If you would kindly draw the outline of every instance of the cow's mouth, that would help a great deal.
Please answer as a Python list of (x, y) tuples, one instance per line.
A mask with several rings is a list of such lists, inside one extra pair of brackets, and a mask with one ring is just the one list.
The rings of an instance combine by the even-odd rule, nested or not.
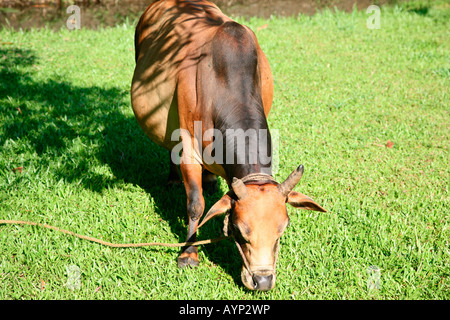
[(254, 281), (252, 276), (245, 266), (242, 267), (241, 275), (241, 279), (244, 286), (251, 290), (256, 290), (256, 286), (257, 288), (255, 281)]

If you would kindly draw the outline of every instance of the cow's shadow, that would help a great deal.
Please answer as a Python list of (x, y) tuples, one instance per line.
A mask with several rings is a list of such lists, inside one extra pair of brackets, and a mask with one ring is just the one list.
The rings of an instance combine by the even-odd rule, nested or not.
[[(91, 86), (85, 87), (75, 85), (58, 79), (38, 80), (32, 66), (40, 63), (33, 51), (16, 48), (0, 49), (0, 98), (2, 102), (0, 106), (1, 131), (0, 138), (0, 146), (5, 145), (8, 140), (19, 141), (34, 149), (36, 162), (39, 167), (48, 168), (55, 159), (67, 159), (71, 161), (61, 161), (52, 174), (58, 179), (71, 183), (76, 183), (87, 189), (100, 193), (109, 188), (125, 184), (132, 184), (141, 187), (154, 203), (155, 213), (168, 222), (172, 233), (178, 237), (178, 241), (184, 242), (187, 234), (187, 220), (186, 197), (183, 185), (166, 186), (169, 170), (169, 153), (147, 138), (132, 115), (125, 115), (119, 107), (130, 107), (129, 88)], [(241, 259), (232, 241), (223, 241), (218, 243), (203, 246), (200, 249), (211, 262), (220, 266), (240, 285), (240, 275)], [(199, 239), (214, 238), (221, 235), (223, 219), (217, 218), (207, 223), (199, 232)], [(221, 181), (221, 190), (209, 195), (205, 195), (206, 212), (223, 194), (227, 184)], [(114, 176), (93, 172), (89, 173), (92, 161), (108, 165)], [(74, 141), (80, 141), (81, 145), (95, 142), (98, 146), (86, 150), (80, 147), (77, 153), (73, 151)], [(156, 249), (142, 248), (151, 254)], [(180, 250), (168, 248), (167, 250)]]
[[(169, 223), (172, 233), (177, 235), (179, 243), (186, 241), (188, 220), (187, 215), (187, 199), (183, 184), (168, 185), (169, 165), (170, 157), (168, 151), (152, 142), (142, 131), (133, 117), (121, 117), (112, 122), (105, 128), (106, 138), (105, 145), (99, 157), (105, 161), (111, 169), (117, 179), (141, 187), (154, 202), (155, 212), (163, 219)], [(231, 275), (236, 283), (241, 284), (240, 275), (241, 259), (233, 241), (227, 240), (199, 247), (200, 257), (202, 252), (214, 264), (220, 265), (227, 273)], [(223, 227), (223, 218), (219, 217), (209, 221), (198, 231), (198, 240), (214, 238), (221, 236)], [(205, 214), (213, 204), (221, 198), (228, 188), (225, 181), (219, 178), (217, 191), (204, 190), (205, 206)]]

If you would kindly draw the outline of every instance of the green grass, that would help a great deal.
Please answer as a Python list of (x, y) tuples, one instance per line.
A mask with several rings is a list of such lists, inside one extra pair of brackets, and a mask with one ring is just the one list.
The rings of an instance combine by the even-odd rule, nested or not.
[[(296, 189), (309, 195), (329, 210), (326, 214), (287, 208), (292, 220), (281, 241), (276, 288), (268, 293), (249, 292), (240, 283), (240, 257), (231, 241), (200, 247), (200, 268), (179, 270), (176, 264), (178, 249), (113, 249), (37, 227), (0, 225), (0, 299), (450, 299), (449, 196), (448, 141), (450, 69), (450, 7), (440, 3), (423, 11), (408, 7), (382, 8), (380, 30), (367, 30), (365, 12), (346, 13), (329, 11), (310, 17), (239, 20), (254, 29), (271, 64), (275, 80), (275, 98), (268, 124), (280, 132), (280, 168), (275, 177), (280, 181), (302, 162), (305, 167), (305, 175)], [(32, 30), (25, 32), (1, 29), (0, 37), (0, 219), (28, 220), (46, 223), (113, 242), (184, 241), (186, 234), (186, 198), (182, 186), (164, 187), (168, 171), (167, 153), (149, 140), (136, 124), (130, 104), (129, 89), (134, 65), (133, 26), (125, 24), (114, 28), (71, 31)], [(381, 288), (372, 292), (367, 289), (367, 268), (372, 265), (381, 268)], [(69, 289), (67, 267), (77, 265), (81, 271), (81, 288)], [(208, 224), (200, 232), (199, 239), (219, 236), (222, 222), (218, 220)], [(220, 191), (205, 198), (208, 209), (228, 188), (221, 180)], [(389, 139), (394, 143), (393, 148), (384, 147)]]

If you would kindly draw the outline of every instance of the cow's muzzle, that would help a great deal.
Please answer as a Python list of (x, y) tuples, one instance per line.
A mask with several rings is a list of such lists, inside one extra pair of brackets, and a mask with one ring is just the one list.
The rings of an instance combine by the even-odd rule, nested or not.
[(252, 268), (249, 263), (239, 243), (235, 241), (237, 247), (243, 261), (243, 265), (241, 275), (241, 279), (243, 283), (248, 289), (253, 290), (266, 291), (270, 290), (275, 287), (276, 277), (275, 267), (276, 265), (276, 258), (278, 254), (279, 241), (277, 244), (277, 250), (275, 254), (275, 260), (273, 266), (257, 266), (256, 268)]
[(266, 291), (272, 289), (274, 285), (273, 280), (274, 278), (272, 274), (270, 275), (263, 275), (265, 276), (257, 275), (253, 275), (253, 281), (255, 285), (255, 290)]
[(244, 266), (243, 266), (241, 274), (241, 279), (243, 283), (247, 288), (251, 290), (266, 291), (271, 290), (275, 286), (276, 276), (274, 270), (259, 270), (254, 272), (250, 271)]

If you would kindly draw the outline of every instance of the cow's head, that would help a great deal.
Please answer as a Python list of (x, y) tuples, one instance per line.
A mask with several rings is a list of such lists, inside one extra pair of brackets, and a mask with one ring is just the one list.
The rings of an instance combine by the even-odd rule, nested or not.
[(241, 274), (241, 278), (244, 285), (251, 290), (270, 290), (275, 286), (276, 278), (276, 262), (278, 254), (280, 239), (289, 222), (286, 207), (286, 202), (297, 208), (326, 212), (322, 207), (306, 196), (292, 190), (303, 175), (303, 166), (301, 165), (282, 183), (278, 184), (269, 176), (255, 180), (238, 179), (234, 178), (231, 185), (232, 189), (213, 206), (206, 215), (200, 226), (212, 218), (222, 214), (229, 213), (225, 221), (224, 229), (229, 235), (234, 237), (237, 246), (243, 260), (243, 266)]

